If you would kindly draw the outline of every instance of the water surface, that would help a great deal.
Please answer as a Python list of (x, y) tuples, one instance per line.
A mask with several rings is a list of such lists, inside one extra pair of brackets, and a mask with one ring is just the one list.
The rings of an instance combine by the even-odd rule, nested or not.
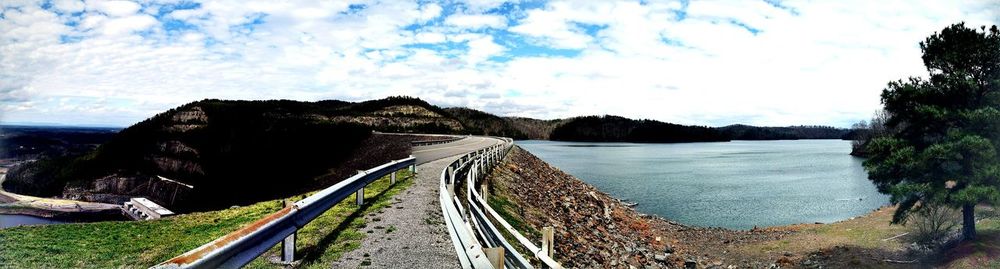
[(517, 144), (545, 161), (615, 197), (639, 203), (636, 209), (643, 213), (654, 214), (690, 225), (742, 229), (800, 223), (833, 222), (865, 214), (889, 202), (888, 197), (879, 193), (869, 180), (862, 166), (863, 159), (850, 156), (850, 141), (836, 140), (786, 140), (782, 141), (746, 141), (668, 144), (600, 143), (538, 141), (516, 141)]
[(63, 223), (65, 222), (50, 219), (26, 215), (8, 214), (0, 214), (0, 229), (11, 227), (27, 225), (35, 225), (52, 224)]

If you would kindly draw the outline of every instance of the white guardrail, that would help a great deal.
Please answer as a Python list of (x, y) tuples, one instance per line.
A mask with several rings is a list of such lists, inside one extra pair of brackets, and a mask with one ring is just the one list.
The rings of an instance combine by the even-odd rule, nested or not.
[(446, 136), (444, 139), (426, 140), (413, 141), (410, 143), (414, 146), (426, 146), (431, 145), (448, 143), (460, 140), (466, 138), (466, 136), (459, 136), (455, 135), (457, 136)]
[[(485, 176), (501, 162), (514, 144), (510, 138), (498, 138), (502, 143), (463, 155), (441, 172), (439, 192), (444, 219), (462, 268), (535, 268), (532, 264), (507, 241), (496, 225), (505, 230), (544, 267), (563, 268), (553, 257), (553, 236), (550, 228), (543, 229), (542, 248), (538, 247), (514, 228), (487, 204), (484, 193), (477, 192), (476, 185), (485, 190)], [(152, 267), (157, 268), (236, 268), (244, 266), (280, 242), (282, 246), (281, 261), (289, 263), (294, 260), (295, 232), (351, 194), (356, 194), (358, 204), (363, 204), (363, 188), (373, 181), (387, 175), (392, 175), (390, 180), (394, 183), (397, 171), (407, 168), (415, 170), (415, 158), (411, 157), (390, 162), (362, 172), (220, 238)], [(465, 195), (461, 199), (456, 194), (455, 185), (465, 186)]]
[(296, 231), (350, 195), (355, 193), (358, 205), (363, 204), (364, 187), (375, 180), (390, 174), (391, 185), (395, 183), (397, 171), (408, 168), (413, 172), (415, 168), (415, 157), (411, 156), (404, 159), (396, 160), (359, 173), (334, 185), (320, 191), (295, 203), (220, 238), (152, 267), (153, 268), (239, 268), (252, 261), (278, 243), (282, 243), (281, 261), (288, 263), (294, 260), (295, 240)]
[[(553, 250), (553, 237), (550, 229), (544, 229), (541, 249), (516, 230), (493, 209), (486, 203), (485, 194), (477, 192), (476, 186), (480, 186), (485, 193), (486, 187), (484, 179), (492, 169), (501, 162), (514, 144), (510, 138), (499, 138), (503, 143), (475, 151), (462, 156), (442, 171), (440, 186), (440, 201), (446, 225), (463, 268), (535, 268), (532, 264), (509, 243), (494, 223), (498, 224), (546, 268), (562, 268), (562, 266), (552, 258)], [(456, 196), (455, 185), (465, 185), (465, 194), (463, 198)]]

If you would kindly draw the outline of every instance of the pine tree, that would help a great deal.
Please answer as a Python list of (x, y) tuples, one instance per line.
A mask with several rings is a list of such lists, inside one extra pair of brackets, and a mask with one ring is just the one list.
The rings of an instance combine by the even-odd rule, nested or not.
[(967, 241), (976, 238), (974, 207), (980, 203), (996, 204), (1000, 198), (1000, 84), (1000, 32), (997, 27), (973, 29), (959, 22), (933, 34), (920, 44), (923, 62), (929, 73), (929, 78), (912, 78), (890, 82), (881, 95), (885, 109), (891, 116), (886, 125), (900, 131), (888, 137), (875, 138), (867, 147), (872, 156), (864, 163), (870, 178), (881, 192), (892, 195), (891, 201), (898, 206), (892, 223), (904, 223), (910, 211), (918, 209), (923, 205), (944, 205), (961, 208), (963, 215), (962, 234)]

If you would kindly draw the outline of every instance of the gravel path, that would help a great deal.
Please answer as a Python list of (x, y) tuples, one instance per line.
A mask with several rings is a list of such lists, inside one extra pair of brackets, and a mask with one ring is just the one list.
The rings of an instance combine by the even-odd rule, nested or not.
[[(413, 185), (402, 193), (393, 197), (393, 205), (380, 213), (366, 216), (367, 227), (361, 231), (368, 234), (358, 249), (349, 252), (332, 264), (333, 268), (454, 268), (461, 267), (444, 224), (438, 197), (439, 177), (442, 170), (459, 156), (453, 156), (417, 166), (417, 176)], [(394, 227), (394, 231), (388, 233), (389, 227)]]

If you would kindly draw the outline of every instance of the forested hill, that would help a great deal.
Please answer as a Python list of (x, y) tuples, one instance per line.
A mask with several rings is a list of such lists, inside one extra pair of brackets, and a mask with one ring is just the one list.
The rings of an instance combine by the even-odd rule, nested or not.
[(507, 119), (491, 114), (477, 110), (460, 107), (452, 107), (444, 109), (447, 113), (461, 122), (465, 132), (472, 134), (481, 134), (491, 136), (498, 136), (509, 137), (515, 139), (525, 139), (529, 137), (523, 132), (515, 127), (513, 123)]
[(521, 140), (525, 139), (546, 140), (554, 128), (562, 124), (564, 120), (559, 119), (551, 120), (543, 120), (519, 117), (501, 117), (485, 112), (473, 109), (461, 107), (452, 107), (444, 109), (448, 114), (461, 122), (465, 133), (508, 137)]
[(452, 117), (442, 109), (415, 98), (394, 97), (357, 103), (337, 101), (304, 102), (283, 100), (261, 101), (240, 101), (206, 100), (190, 103), (164, 112), (124, 129), (98, 148), (81, 156), (60, 156), (40, 159), (12, 170), (4, 184), (6, 190), (38, 196), (54, 196), (93, 201), (119, 203), (131, 197), (148, 197), (174, 210), (182, 212), (215, 209), (292, 195), (327, 186), (361, 169), (367, 169), (390, 160), (406, 157), (409, 153), (409, 143), (398, 136), (373, 135), (373, 130), (388, 132), (463, 133), (462, 123)]
[(651, 120), (636, 120), (615, 116), (587, 116), (568, 119), (564, 123), (553, 130), (550, 136), (550, 140), (571, 141), (604, 142), (650, 142), (655, 143), (728, 141), (729, 139), (716, 129), (700, 126), (688, 126), (668, 123)]
[(760, 127), (737, 124), (718, 128), (723, 134), (733, 140), (782, 140), (805, 139), (853, 139), (853, 133), (851, 129), (845, 129), (826, 126), (800, 126), (778, 127)]

